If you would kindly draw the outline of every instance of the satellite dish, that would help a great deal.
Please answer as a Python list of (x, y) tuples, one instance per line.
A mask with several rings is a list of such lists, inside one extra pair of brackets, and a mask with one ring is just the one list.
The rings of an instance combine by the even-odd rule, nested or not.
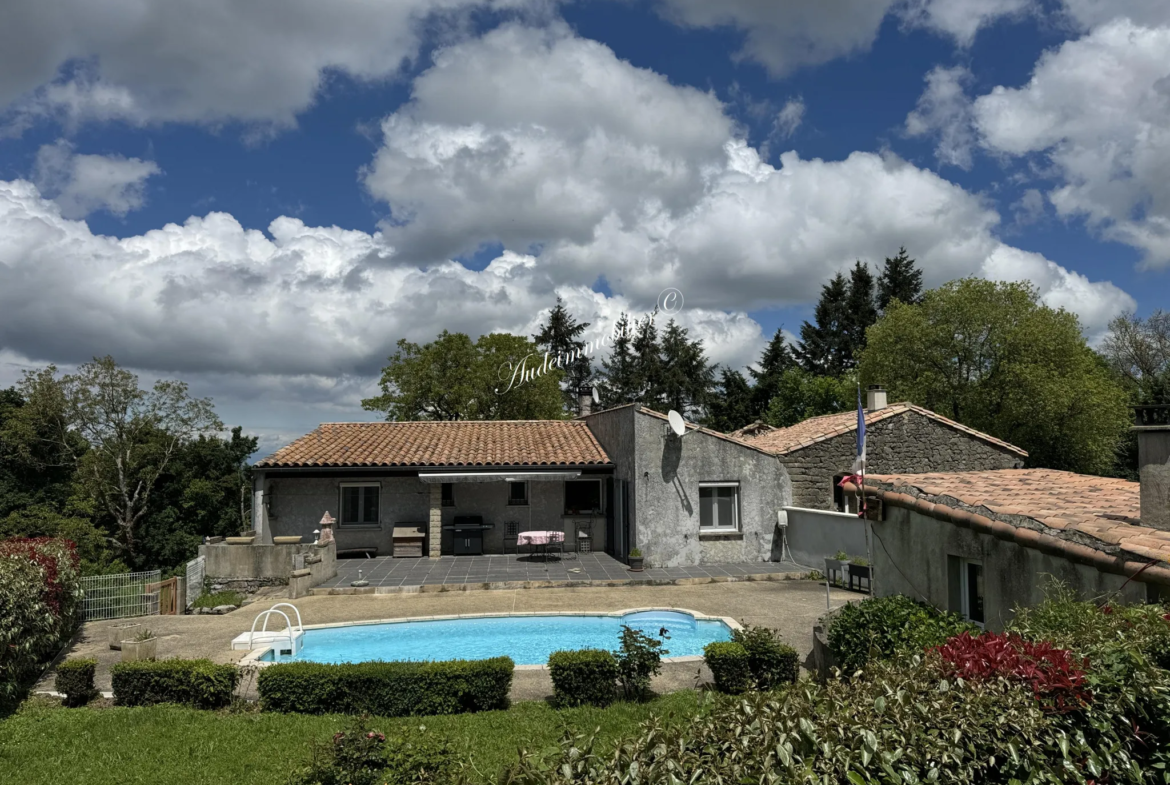
[(600, 397), (598, 391), (595, 386), (592, 390), (592, 399), (594, 404), (600, 404)]
[(674, 410), (670, 410), (668, 414), (668, 421), (673, 432), (680, 437), (684, 436), (686, 432), (686, 424), (681, 414)]

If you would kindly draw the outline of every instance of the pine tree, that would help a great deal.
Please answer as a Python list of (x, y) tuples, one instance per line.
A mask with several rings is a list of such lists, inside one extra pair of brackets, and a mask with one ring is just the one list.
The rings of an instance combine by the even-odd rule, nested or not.
[(757, 419), (753, 394), (759, 385), (754, 388), (749, 385), (746, 379), (739, 371), (723, 368), (717, 390), (710, 401), (707, 425), (713, 429), (724, 432), (734, 431), (747, 425)]
[(883, 313), (888, 310), (891, 301), (895, 299), (910, 305), (917, 304), (921, 299), (923, 289), (922, 280), (922, 271), (917, 268), (915, 260), (909, 258), (906, 249), (901, 247), (897, 256), (885, 259), (884, 266), (877, 282), (877, 303), (879, 310)]
[(845, 370), (847, 360), (851, 355), (844, 330), (847, 319), (846, 310), (849, 293), (849, 284), (843, 274), (838, 273), (823, 287), (821, 296), (814, 311), (814, 324), (806, 321), (801, 326), (801, 343), (795, 352), (802, 366), (808, 371), (816, 375), (838, 376)]
[(579, 413), (578, 390), (592, 380), (593, 370), (590, 358), (584, 352), (585, 342), (578, 339), (590, 323), (577, 323), (558, 295), (555, 307), (551, 310), (547, 321), (533, 338), (537, 345), (549, 353), (550, 361), (565, 372), (562, 390), (566, 410)]
[(777, 329), (760, 358), (758, 370), (750, 367), (748, 369), (754, 383), (751, 393), (751, 417), (745, 425), (756, 419), (760, 419), (778, 390), (780, 376), (789, 369), (796, 366), (796, 360), (791, 349), (788, 345), (781, 329)]
[(671, 319), (668, 323), (662, 337), (661, 348), (660, 383), (658, 399), (665, 408), (675, 410), (692, 419), (703, 419), (714, 382), (714, 370), (707, 360), (701, 340), (689, 340), (688, 331)]
[(602, 375), (604, 381), (599, 390), (602, 406), (606, 408), (610, 408), (634, 402), (638, 399), (635, 376), (636, 361), (632, 349), (633, 334), (627, 314), (623, 312), (615, 326), (612, 347), (608, 358), (602, 361)]
[(657, 329), (654, 320), (656, 311), (638, 322), (632, 345), (634, 363), (632, 372), (633, 400), (653, 408), (660, 408), (662, 396), (662, 372), (661, 349), (659, 342)]
[(866, 341), (865, 331), (877, 321), (878, 314), (874, 299), (874, 279), (867, 266), (858, 260), (851, 273), (842, 326), (843, 338), (847, 351), (844, 362), (846, 370), (854, 368)]

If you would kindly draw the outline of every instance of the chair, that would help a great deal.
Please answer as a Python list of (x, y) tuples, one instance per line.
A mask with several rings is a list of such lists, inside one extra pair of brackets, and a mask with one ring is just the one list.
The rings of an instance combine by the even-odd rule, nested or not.
[(508, 554), (507, 547), (510, 541), (513, 546), (513, 552), (518, 555), (518, 538), (519, 522), (513, 520), (504, 522), (504, 530), (502, 542), (503, 553)]
[(589, 519), (574, 521), (574, 526), (576, 534), (576, 550), (578, 554), (585, 553), (592, 553), (592, 542), (593, 518)]

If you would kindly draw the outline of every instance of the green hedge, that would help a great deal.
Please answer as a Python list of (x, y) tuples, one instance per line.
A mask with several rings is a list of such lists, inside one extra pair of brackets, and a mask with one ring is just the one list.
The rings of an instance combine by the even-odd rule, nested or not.
[(475, 661), (415, 662), (369, 662), (349, 664), (327, 664), (299, 662), (272, 665), (261, 670), (256, 683), (264, 710), (279, 712), (365, 714), (388, 717), (435, 714), (450, 714), (507, 708), (515, 663), (507, 657)]
[(116, 704), (126, 706), (144, 706), (165, 703), (182, 704), (203, 709), (216, 709), (229, 705), (239, 677), (239, 670), (234, 665), (217, 665), (206, 659), (192, 660), (171, 659), (127, 662), (116, 664), (112, 670), (113, 691)]
[(939, 610), (930, 605), (900, 595), (880, 598), (870, 598), (843, 606), (833, 620), (828, 632), (829, 647), (843, 670), (851, 672), (863, 667), (871, 659), (886, 659), (902, 651), (918, 653), (942, 645), (948, 639), (964, 632), (979, 633), (979, 629), (956, 614)]
[(704, 649), (705, 660), (713, 675), (716, 688), (721, 692), (732, 694), (740, 694), (752, 688), (755, 683), (750, 666), (748, 651), (739, 643), (727, 641), (708, 643)]
[(55, 680), (55, 690), (64, 695), (64, 704), (69, 707), (75, 707), (84, 705), (97, 695), (94, 680), (96, 668), (96, 660), (91, 658), (84, 659), (70, 659), (63, 662), (57, 667)]
[(768, 690), (781, 685), (795, 683), (799, 672), (799, 664), (797, 652), (792, 647), (782, 643), (771, 629), (760, 626), (750, 626), (743, 629), (733, 631), (732, 640), (744, 648), (748, 656), (748, 664), (757, 689)]
[(619, 674), (617, 661), (611, 652), (597, 649), (558, 651), (551, 654), (548, 663), (554, 690), (554, 703), (559, 707), (570, 707), (588, 705), (603, 707), (612, 703), (615, 697), (616, 680)]

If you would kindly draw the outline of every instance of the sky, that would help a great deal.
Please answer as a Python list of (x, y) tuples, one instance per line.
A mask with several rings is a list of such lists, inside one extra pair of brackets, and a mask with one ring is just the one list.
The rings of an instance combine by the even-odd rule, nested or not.
[(11, 0), (0, 7), (0, 388), (51, 362), (65, 372), (96, 356), (111, 355), (143, 381), (182, 378), (196, 395), (212, 397), (222, 420), (260, 437), (264, 454), (325, 422), (378, 419), (362, 409), (398, 339), (426, 342), (442, 331), (534, 333), (558, 295), (597, 338), (623, 313), (646, 314), (667, 287), (686, 298), (677, 318), (722, 366), (744, 369), (778, 328), (797, 335), (826, 280), (860, 260), (874, 268), (905, 246), (932, 287), (962, 276), (1031, 281), (1046, 303), (1076, 312), (1089, 342), (1101, 341), (1110, 319), (1128, 310), (1145, 315), (1167, 304), (1170, 282), (1170, 4), (1164, 0), (371, 0)]

